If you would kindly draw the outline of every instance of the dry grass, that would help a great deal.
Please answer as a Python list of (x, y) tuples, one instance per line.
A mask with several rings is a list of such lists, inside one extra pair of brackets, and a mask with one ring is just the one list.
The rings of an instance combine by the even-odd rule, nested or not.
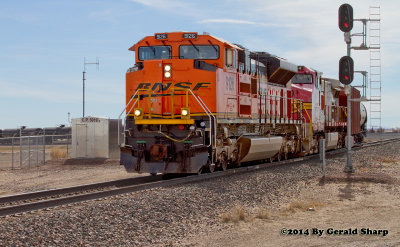
[(389, 158), (382, 158), (381, 161), (383, 163), (397, 163), (397, 160)]
[(52, 160), (58, 159), (67, 158), (67, 154), (66, 150), (65, 150), (62, 148), (56, 147), (51, 149), (50, 154)]
[(372, 168), (370, 167), (360, 167), (357, 169), (361, 172), (368, 172), (372, 170)]
[(271, 215), (269, 210), (265, 208), (258, 208), (258, 209), (254, 214), (256, 215), (251, 215), (247, 212), (252, 210), (246, 210), (246, 208), (242, 206), (234, 206), (233, 208), (226, 213), (222, 214), (221, 218), (224, 223), (228, 223), (230, 222), (237, 223), (241, 221), (249, 222), (250, 221), (254, 220), (255, 218), (260, 219), (270, 219), (270, 215)]
[(257, 212), (256, 218), (261, 219), (269, 219), (270, 217), (270, 213), (268, 209), (264, 208), (259, 208)]
[[(10, 146), (0, 146), (0, 151), (10, 152), (12, 151), (12, 147)], [(18, 145), (14, 146), (14, 151), (17, 151), (17, 148), (19, 152), (19, 145), (17, 146)]]
[(240, 221), (245, 221), (248, 219), (248, 215), (246, 214), (245, 209), (243, 206), (235, 206), (228, 212), (221, 215), (222, 221), (226, 223), (231, 222), (237, 223)]
[(297, 201), (297, 200), (290, 203), (286, 210), (291, 212), (295, 212), (297, 210), (305, 211), (310, 210), (314, 210), (318, 207), (324, 206), (323, 205), (323, 204), (319, 202), (313, 200), (311, 201)]

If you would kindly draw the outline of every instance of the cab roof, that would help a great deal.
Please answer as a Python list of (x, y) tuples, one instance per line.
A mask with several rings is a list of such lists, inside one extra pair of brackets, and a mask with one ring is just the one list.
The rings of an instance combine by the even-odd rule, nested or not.
[[(172, 41), (195, 40), (202, 37), (207, 37), (207, 36), (217, 41), (222, 43), (227, 46), (238, 50), (244, 50), (244, 49), (236, 45), (221, 38), (210, 35), (207, 33), (203, 34), (199, 34), (196, 32), (174, 31), (176, 32), (155, 33), (153, 36), (147, 36), (145, 37), (129, 48), (130, 51), (135, 51), (135, 48), (137, 44), (147, 41), (154, 40), (156, 35), (159, 34), (167, 34), (171, 39), (168, 38), (164, 40), (166, 41)], [(198, 38), (194, 39), (183, 39), (182, 36), (185, 33), (196, 34)]]

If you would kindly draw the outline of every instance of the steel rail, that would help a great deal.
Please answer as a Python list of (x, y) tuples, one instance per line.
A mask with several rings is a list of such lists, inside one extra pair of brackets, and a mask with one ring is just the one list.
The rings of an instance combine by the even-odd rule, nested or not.
[(57, 196), (65, 194), (77, 193), (92, 190), (96, 190), (114, 186), (118, 187), (136, 184), (147, 182), (151, 182), (156, 181), (161, 179), (160, 175), (156, 176), (147, 176), (131, 178), (115, 180), (111, 181), (81, 185), (56, 189), (45, 190), (25, 193), (18, 194), (7, 196), (0, 197), (0, 204), (13, 203), (11, 202), (30, 200), (47, 197)]
[[(164, 187), (197, 182), (210, 179), (258, 170), (285, 164), (290, 164), (313, 159), (318, 158), (320, 154), (315, 154), (311, 155), (272, 163), (267, 163), (241, 167), (227, 170), (193, 176), (189, 176), (181, 178), (175, 178), (170, 180), (152, 181), (145, 182), (141, 184), (132, 185), (119, 188), (70, 196), (41, 201), (30, 203), (16, 205), (0, 208), (0, 216), (4, 216), (48, 208), (74, 203), (114, 196), (134, 192), (160, 187)], [(400, 141), (400, 138), (393, 138), (364, 144), (358, 147), (354, 147), (353, 149), (359, 149), (379, 145), (386, 144), (391, 142)], [(346, 152), (345, 148), (333, 150), (326, 153), (327, 156), (337, 155)], [(149, 178), (150, 176), (142, 178)]]

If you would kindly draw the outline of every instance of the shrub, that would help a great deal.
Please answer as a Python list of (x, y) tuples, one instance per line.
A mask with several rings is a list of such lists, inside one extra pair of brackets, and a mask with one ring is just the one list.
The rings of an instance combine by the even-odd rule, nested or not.
[(322, 203), (314, 201), (303, 202), (305, 201), (295, 201), (291, 202), (289, 206), (287, 207), (287, 211), (295, 212), (297, 208), (298, 209), (304, 211), (311, 210), (309, 209), (315, 210), (316, 207), (318, 207), (322, 206)]
[(247, 215), (243, 206), (235, 206), (228, 212), (221, 215), (223, 222), (227, 223), (228, 222), (234, 222), (236, 223), (240, 221), (244, 221), (247, 219)]
[(257, 213), (256, 218), (261, 219), (268, 219), (270, 217), (270, 213), (268, 209), (264, 208), (259, 208)]
[(67, 154), (66, 150), (64, 150), (60, 148), (52, 148), (50, 152), (51, 159), (58, 159), (67, 158)]

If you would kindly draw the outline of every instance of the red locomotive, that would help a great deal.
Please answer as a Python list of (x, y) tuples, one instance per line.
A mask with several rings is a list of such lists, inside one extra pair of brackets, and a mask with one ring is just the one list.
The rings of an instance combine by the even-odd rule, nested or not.
[[(347, 101), (343, 88), (339, 81), (322, 77), (322, 73), (303, 66), (298, 66), (283, 59), (264, 52), (252, 52), (241, 46), (207, 34), (180, 32), (170, 33), (157, 33), (153, 36), (147, 36), (130, 48), (135, 54), (136, 64), (126, 72), (126, 114), (124, 132), (124, 142), (121, 146), (121, 162), (128, 172), (167, 173), (199, 173), (206, 170), (212, 172), (217, 168), (225, 170), (230, 166), (237, 166), (244, 162), (259, 160), (266, 160), (270, 161), (318, 152), (318, 140), (325, 138), (327, 150), (345, 146), (346, 124), (346, 107)], [(362, 126), (366, 122), (365, 110), (363, 115), (353, 114), (352, 134), (357, 142), (362, 140)], [(352, 113), (360, 112), (360, 103), (355, 100), (352, 104)], [(360, 92), (352, 87), (352, 98), (360, 98)]]

